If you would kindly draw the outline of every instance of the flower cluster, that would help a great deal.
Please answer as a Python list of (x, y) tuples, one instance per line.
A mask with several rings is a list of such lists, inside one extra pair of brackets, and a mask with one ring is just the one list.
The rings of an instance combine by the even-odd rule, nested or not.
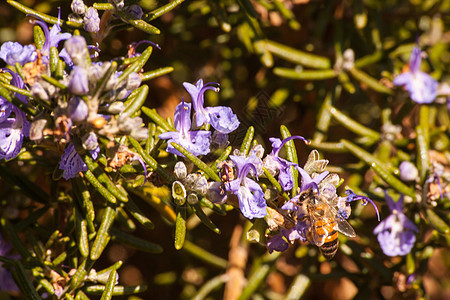
[[(43, 29), (45, 41), (39, 50), (30, 45), (24, 47), (19, 44), (6, 43), (1, 47), (0, 55), (9, 65), (24, 64), (23, 70), (26, 81), (25, 83), (18, 74), (7, 69), (4, 70), (12, 75), (11, 85), (24, 90), (31, 90), (31, 94), (38, 102), (30, 103), (51, 109), (51, 115), (42, 114), (35, 116), (30, 124), (24, 112), (7, 99), (0, 97), (2, 112), (0, 120), (0, 157), (7, 159), (14, 158), (20, 151), (24, 137), (30, 136), (31, 141), (46, 142), (51, 135), (60, 146), (66, 145), (59, 164), (63, 178), (70, 179), (80, 172), (87, 170), (87, 166), (80, 155), (80, 151), (88, 153), (94, 160), (98, 157), (100, 149), (98, 138), (102, 137), (112, 141), (118, 136), (127, 135), (139, 140), (147, 139), (149, 130), (143, 128), (142, 118), (131, 115), (130, 111), (126, 111), (125, 101), (132, 91), (141, 85), (141, 76), (133, 71), (124, 76), (122, 70), (116, 70), (116, 66), (111, 62), (91, 62), (88, 45), (83, 37), (61, 32), (60, 26), (56, 23), (50, 30), (45, 22), (38, 18), (34, 22)], [(50, 73), (50, 49), (65, 40), (64, 47), (58, 54), (68, 67), (62, 74), (57, 85), (51, 84), (41, 76)], [(14, 97), (21, 103), (28, 104), (27, 97), (17, 93)]]
[(159, 138), (168, 140), (167, 152), (180, 156), (184, 156), (172, 146), (172, 143), (176, 143), (182, 146), (195, 156), (204, 155), (210, 153), (211, 136), (211, 132), (206, 130), (192, 130), (191, 111), (192, 105), (195, 112), (194, 116), (195, 121), (194, 124), (195, 128), (199, 128), (206, 123), (211, 125), (215, 130), (214, 134), (217, 140), (217, 134), (220, 134), (222, 139), (227, 139), (227, 135), (237, 129), (240, 123), (236, 115), (232, 112), (231, 108), (222, 106), (216, 107), (204, 107), (204, 93), (208, 90), (220, 91), (217, 83), (208, 83), (204, 86), (201, 78), (195, 85), (184, 82), (184, 86), (191, 96), (192, 103), (187, 103), (183, 100), (175, 109), (174, 122), (176, 131), (166, 132), (159, 135)]

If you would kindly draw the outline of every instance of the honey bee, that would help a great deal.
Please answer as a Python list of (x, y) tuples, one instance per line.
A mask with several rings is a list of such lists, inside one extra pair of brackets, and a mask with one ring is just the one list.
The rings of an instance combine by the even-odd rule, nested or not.
[(349, 237), (355, 237), (356, 233), (350, 224), (342, 217), (338, 213), (329, 203), (329, 202), (325, 197), (321, 196), (311, 188), (301, 193), (297, 203), (295, 203), (300, 209), (300, 218), (296, 221), (304, 221), (308, 223), (307, 240), (312, 244), (318, 246), (325, 258), (329, 260), (333, 258), (338, 248), (338, 231)]

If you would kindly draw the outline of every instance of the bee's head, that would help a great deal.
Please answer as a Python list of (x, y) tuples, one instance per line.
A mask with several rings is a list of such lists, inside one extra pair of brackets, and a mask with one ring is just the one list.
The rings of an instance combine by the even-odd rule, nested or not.
[(300, 203), (304, 203), (308, 201), (315, 201), (315, 192), (313, 188), (310, 188), (302, 192), (299, 196), (298, 202)]

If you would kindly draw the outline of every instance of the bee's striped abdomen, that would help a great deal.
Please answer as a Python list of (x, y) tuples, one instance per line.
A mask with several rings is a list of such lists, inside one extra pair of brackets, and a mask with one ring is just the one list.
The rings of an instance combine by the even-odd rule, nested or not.
[(320, 248), (321, 251), (325, 258), (329, 260), (333, 258), (337, 251), (338, 247), (338, 233), (337, 231), (333, 229), (328, 235), (325, 239), (324, 243)]

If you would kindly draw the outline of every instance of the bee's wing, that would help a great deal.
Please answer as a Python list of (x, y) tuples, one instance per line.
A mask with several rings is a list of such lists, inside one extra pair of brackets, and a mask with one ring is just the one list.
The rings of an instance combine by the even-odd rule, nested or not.
[(356, 233), (353, 228), (346, 220), (341, 218), (342, 217), (336, 217), (336, 221), (338, 225), (338, 231), (345, 235), (349, 237), (356, 237)]
[(345, 219), (341, 217), (334, 207), (331, 206), (328, 202), (329, 201), (322, 200), (322, 204), (326, 205), (328, 207), (327, 212), (328, 217), (333, 218), (335, 221), (337, 225), (335, 229), (339, 231), (341, 233), (349, 237), (355, 237), (356, 233), (353, 228)]

